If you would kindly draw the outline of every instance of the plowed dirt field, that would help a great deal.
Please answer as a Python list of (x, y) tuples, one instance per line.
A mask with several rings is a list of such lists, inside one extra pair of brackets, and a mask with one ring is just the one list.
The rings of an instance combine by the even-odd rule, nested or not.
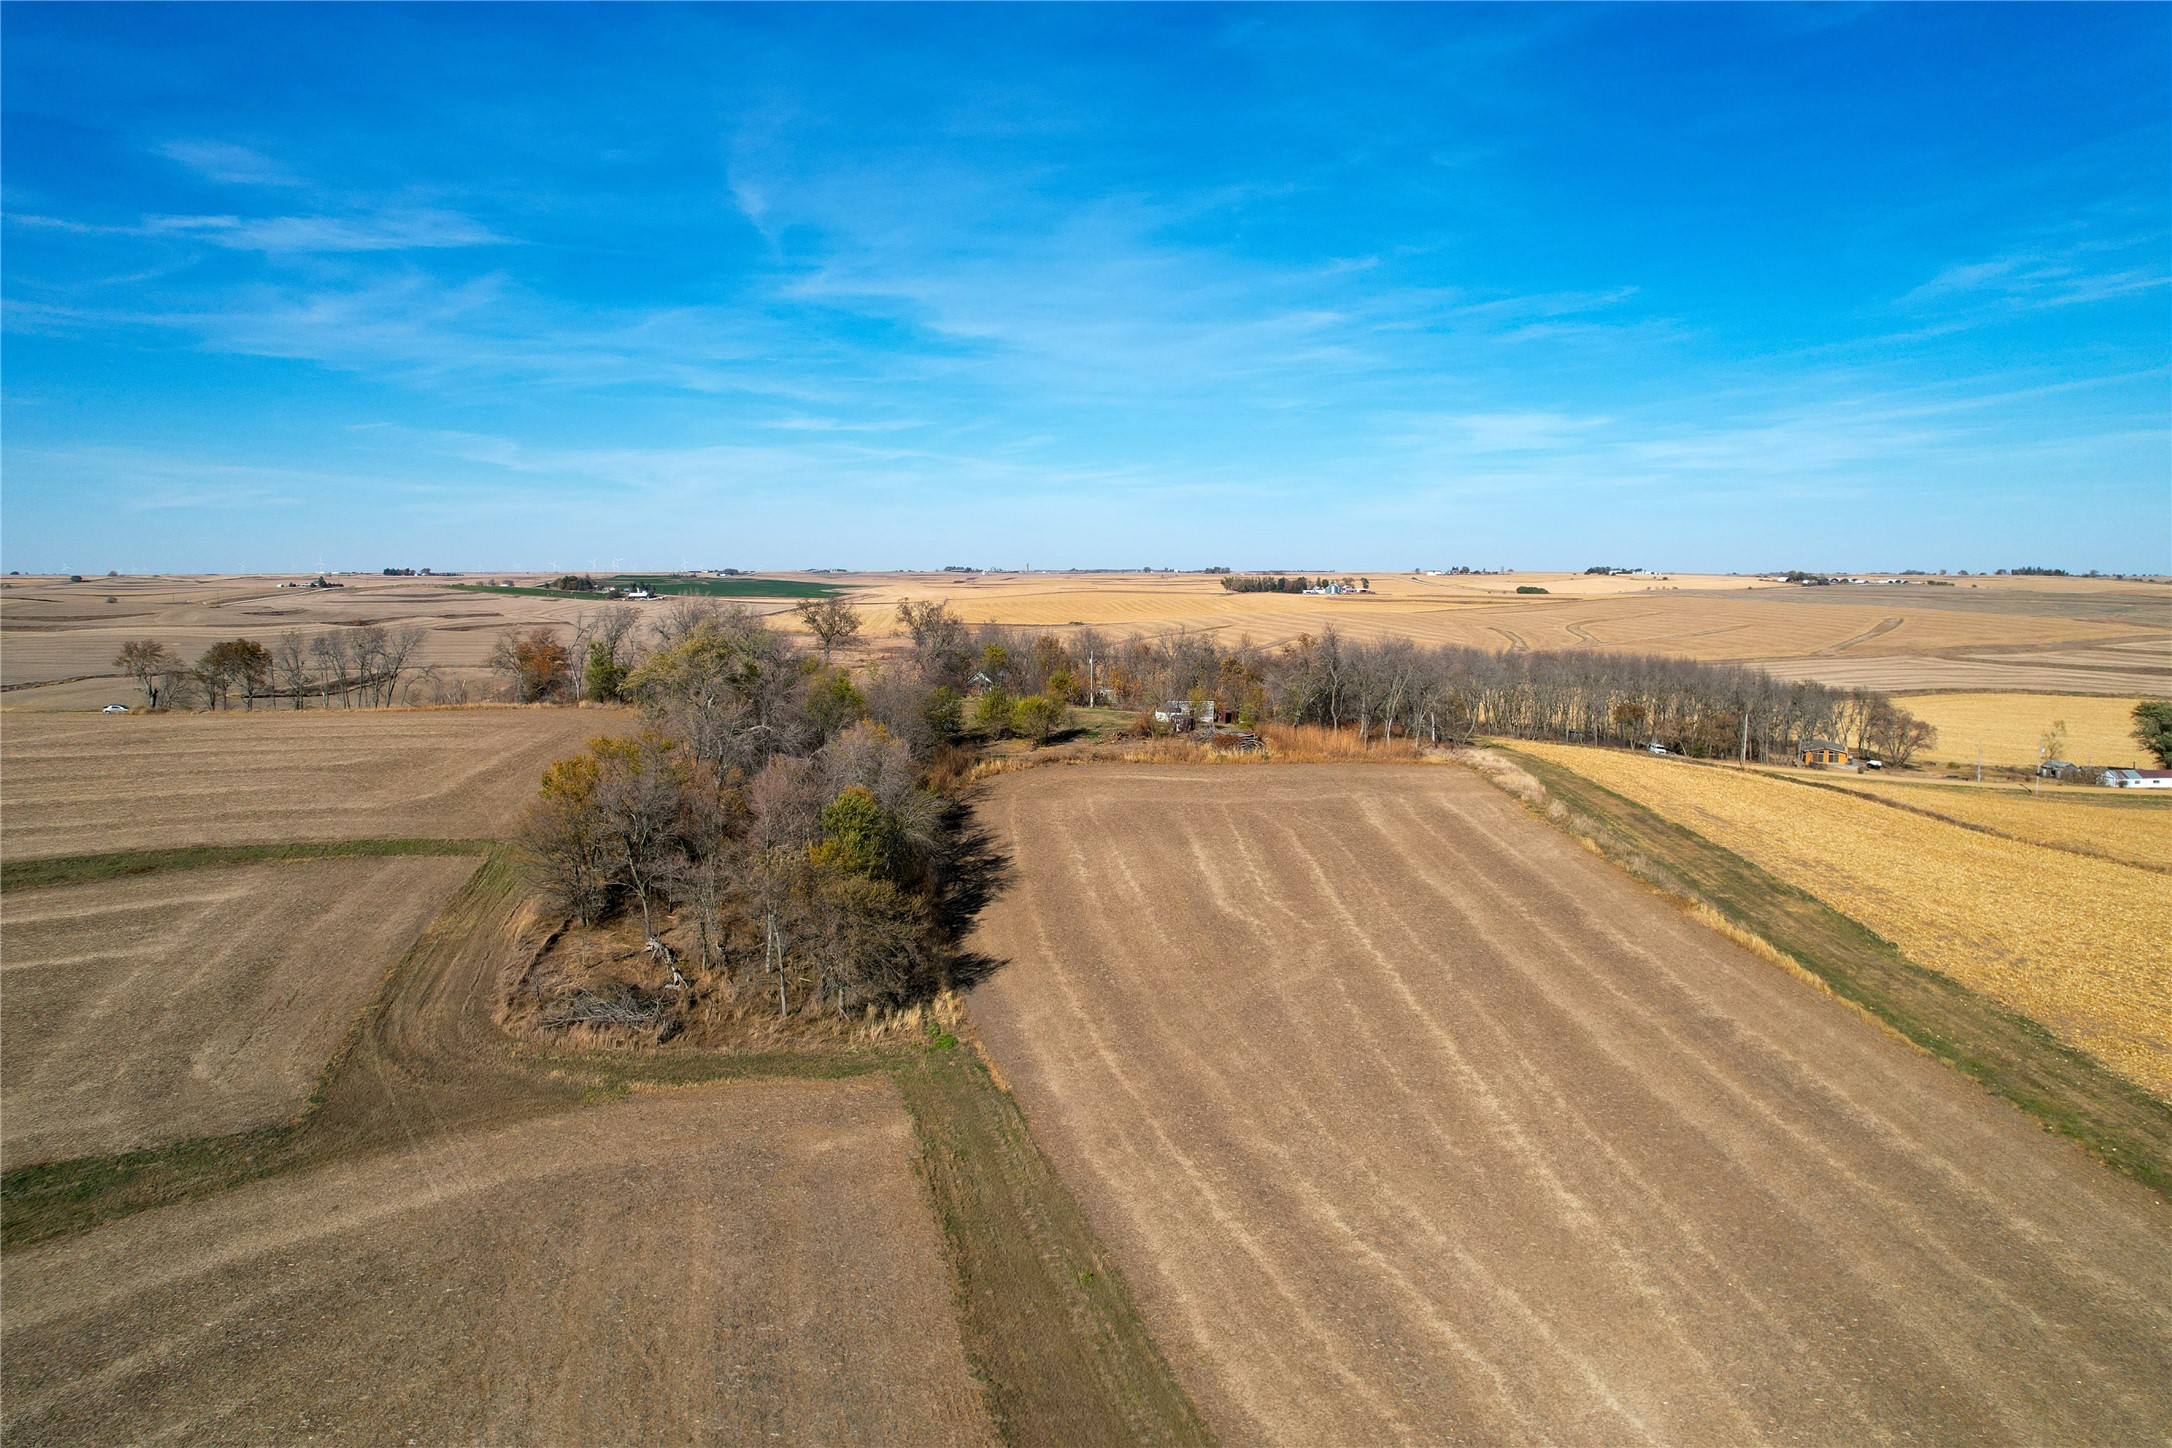
[(167, 872), (133, 879), (7, 893), (0, 907), (0, 1158), (10, 1168), (47, 1160), (114, 1153), (276, 1122), (298, 1113), (325, 1062), (381, 978), (477, 865), (471, 857), (331, 861)]
[(596, 735), (629, 732), (634, 716), (618, 709), (487, 709), (272, 711), (164, 716), (9, 715), (0, 737), (6, 808), (0, 827), (0, 849), (13, 859), (153, 847), (394, 837), (486, 838), (503, 836), (535, 795), (544, 767)]
[(1177, 1374), (1226, 1443), (2160, 1442), (2172, 1435), (2172, 1232), (2164, 1204), (1804, 984), (1699, 926), (1475, 777), (1449, 766), (1290, 766), (1239, 770), (1077, 768), (1030, 771), (997, 781), (985, 812), (1016, 853), (1016, 883), (984, 919), (977, 946), (1009, 961), (971, 999), (982, 1034), (1043, 1144), (1123, 1267)]
[(887, 1081), (731, 1085), (670, 1092), (548, 1120), (432, 1138), (411, 1148), (238, 1189), (9, 1254), (0, 1433), (11, 1444), (154, 1442), (458, 1444), (993, 1443), (960, 1343), (940, 1239), (911, 1168), (912, 1128)]

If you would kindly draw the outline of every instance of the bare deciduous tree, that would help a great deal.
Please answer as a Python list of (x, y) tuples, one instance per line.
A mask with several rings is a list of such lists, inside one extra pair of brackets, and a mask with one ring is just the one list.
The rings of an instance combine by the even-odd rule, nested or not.
[(655, 614), (653, 625), (657, 647), (664, 650), (684, 641), (704, 625), (717, 622), (724, 611), (716, 598), (699, 595), (682, 595), (674, 598)]
[(182, 667), (180, 659), (162, 642), (147, 639), (125, 642), (114, 659), (114, 665), (135, 680), (144, 693), (147, 708), (155, 709), (170, 700), (169, 681)]
[(796, 613), (816, 640), (825, 663), (829, 662), (836, 648), (849, 645), (857, 639), (862, 629), (862, 616), (842, 595), (806, 600), (797, 605)]
[(289, 629), (279, 636), (272, 649), (272, 662), (275, 678), (293, 698), (293, 709), (304, 709), (311, 679), (309, 643), (299, 631)]
[(411, 668), (426, 636), (425, 630), (417, 625), (408, 624), (391, 630), (381, 643), (379, 653), (379, 679), (376, 701), (384, 707), (395, 703), (400, 679)]
[(312, 655), (323, 677), (327, 707), (331, 705), (335, 695), (342, 706), (348, 705), (352, 670), (351, 655), (346, 637), (342, 632), (335, 630), (317, 635), (311, 642)]

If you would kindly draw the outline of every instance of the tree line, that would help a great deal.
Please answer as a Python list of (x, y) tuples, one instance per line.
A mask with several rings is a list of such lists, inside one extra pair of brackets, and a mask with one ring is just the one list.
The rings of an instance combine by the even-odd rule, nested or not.
[(402, 685), (436, 677), (433, 670), (418, 668), (416, 660), (426, 633), (421, 627), (366, 624), (309, 635), (291, 629), (280, 634), (268, 648), (256, 639), (240, 638), (214, 643), (191, 663), (158, 639), (125, 642), (114, 659), (114, 666), (137, 683), (149, 708), (221, 708), (266, 706), (305, 709), (315, 699), (320, 707), (385, 707), (402, 698)]
[(1822, 738), (1905, 765), (1936, 733), (1878, 691), (1781, 680), (1753, 666), (1599, 651), (1499, 652), (1456, 646), (1424, 647), (1406, 639), (1352, 640), (1331, 628), (1272, 650), (1189, 632), (1111, 639), (1088, 627), (1061, 637), (989, 625), (971, 631), (952, 620), (957, 651), (976, 660), (992, 689), (1145, 710), (1165, 700), (1214, 701), (1247, 724), (1275, 721), (1352, 730), (1360, 736), (1458, 742), (1480, 734), (1662, 747), (1690, 756), (1785, 760), (1807, 739)]

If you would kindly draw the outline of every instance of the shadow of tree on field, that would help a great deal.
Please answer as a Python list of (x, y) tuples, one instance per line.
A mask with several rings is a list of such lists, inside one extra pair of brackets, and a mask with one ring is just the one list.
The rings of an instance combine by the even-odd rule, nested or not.
[(965, 947), (980, 914), (1008, 888), (1014, 872), (1013, 857), (1002, 848), (995, 835), (975, 817), (970, 801), (956, 801), (950, 805), (945, 830), (951, 842), (945, 857), (942, 884), (934, 902), (934, 917), (943, 938), (951, 947), (949, 974), (951, 987), (962, 991), (980, 983), (1009, 962)]

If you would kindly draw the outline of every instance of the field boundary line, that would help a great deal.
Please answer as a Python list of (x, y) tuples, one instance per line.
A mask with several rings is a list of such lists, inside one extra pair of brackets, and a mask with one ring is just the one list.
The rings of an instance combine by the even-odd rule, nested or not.
[(1817, 651), (1809, 657), (1824, 658), (1836, 656), (1858, 644), (1868, 642), (1897, 630), (1905, 621), (1905, 616), (1888, 616), (1867, 630)]
[(168, 847), (0, 862), (0, 892), (112, 880), (168, 871), (263, 863), (281, 863), (336, 859), (417, 856), (485, 856), (502, 847), (500, 841), (477, 839), (382, 838), (352, 840)]
[(1822, 988), (1914, 1046), (1966, 1075), (1991, 1094), (2172, 1202), (2172, 1108), (2078, 1049), (2059, 1041), (2046, 1027), (1910, 959), (1896, 945), (1842, 912), (1690, 829), (1562, 766), (1497, 744), (1490, 752), (1522, 769), (1539, 788), (1535, 799), (1477, 765), (1472, 768), (1542, 818), (1583, 842), (1647, 887), (1711, 912), (1819, 978)]
[[(64, 684), (104, 679), (127, 680), (129, 675), (116, 673), (99, 673), (29, 681), (0, 685), (0, 693), (56, 686)], [(12, 629), (8, 632), (19, 631)]]

